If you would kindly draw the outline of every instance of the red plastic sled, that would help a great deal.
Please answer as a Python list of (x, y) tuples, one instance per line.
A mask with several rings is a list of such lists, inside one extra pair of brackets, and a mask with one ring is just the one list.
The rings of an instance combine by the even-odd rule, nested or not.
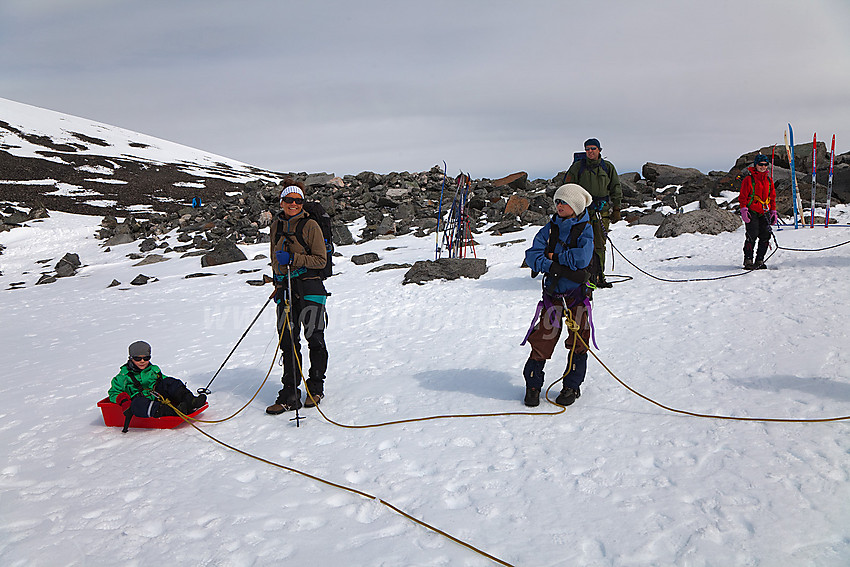
[[(169, 429), (185, 422), (180, 416), (165, 416), (157, 418), (145, 418), (133, 416), (130, 422), (130, 428), (146, 428)], [(108, 396), (97, 403), (97, 406), (101, 409), (105, 425), (107, 426), (120, 427), (124, 426), (125, 417), (120, 405), (110, 402)], [(208, 403), (205, 404), (191, 413), (188, 417), (196, 417), (209, 407)]]

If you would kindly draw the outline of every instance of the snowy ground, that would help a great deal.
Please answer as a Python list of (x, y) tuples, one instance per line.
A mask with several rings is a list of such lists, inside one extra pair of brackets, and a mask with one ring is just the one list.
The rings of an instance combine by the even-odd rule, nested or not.
[[(493, 562), (391, 511), (380, 503), (263, 463), (224, 448), (186, 425), (170, 430), (105, 428), (97, 408), (131, 341), (142, 339), (153, 344), (153, 361), (194, 388), (205, 386), (266, 299), (270, 288), (245, 285), (262, 273), (236, 274), (241, 269), (268, 271), (265, 259), (202, 269), (197, 256), (134, 268), (125, 255), (139, 250), (136, 242), (104, 252), (92, 235), (101, 219), (53, 213), (51, 218), (0, 234), (0, 301), (3, 366), (0, 386), (0, 566), (152, 565), (257, 566), (271, 565), (476, 566)], [(363, 429), (343, 429), (304, 409), (302, 425), (263, 413), (278, 391), (279, 366), (249, 408), (230, 421), (199, 426), (211, 435), (246, 452), (373, 495), (511, 565), (658, 566), (795, 565), (841, 566), (850, 564), (850, 440), (847, 422), (814, 423), (741, 422), (689, 417), (665, 411), (633, 395), (591, 360), (581, 399), (561, 415), (458, 418)], [(635, 278), (596, 293), (594, 315), (600, 358), (631, 387), (669, 406), (701, 413), (803, 419), (850, 415), (849, 245), (820, 252), (778, 251), (765, 271), (709, 282), (665, 283), (646, 277), (617, 257), (612, 272)], [(340, 424), (366, 424), (440, 414), (524, 412), (521, 368), (529, 349), (519, 346), (539, 297), (539, 283), (518, 267), (535, 228), (497, 238), (481, 235), (478, 251), (490, 268), (481, 279), (402, 286), (403, 269), (373, 273), (348, 261), (351, 255), (375, 251), (386, 264), (433, 258), (434, 238), (404, 237), (339, 248), (338, 275), (328, 280), (331, 360), (323, 411)], [(654, 239), (654, 227), (617, 225), (610, 237), (634, 263), (662, 278), (685, 279), (739, 273), (743, 232)], [(268, 308), (213, 384), (206, 419), (226, 418), (250, 399), (272, 365), (275, 348), (273, 312)], [(848, 228), (777, 231), (782, 247), (818, 248), (850, 240)], [(77, 252), (85, 265), (78, 275), (49, 285), (32, 285), (67, 252)], [(567, 354), (562, 347), (547, 368), (547, 383), (559, 377)], [(139, 272), (159, 279), (142, 287), (128, 285)], [(243, 247), (249, 259), (267, 252), (266, 246)], [(850, 218), (847, 207), (832, 212), (845, 225)], [(214, 272), (216, 276), (184, 280), (192, 272)]]

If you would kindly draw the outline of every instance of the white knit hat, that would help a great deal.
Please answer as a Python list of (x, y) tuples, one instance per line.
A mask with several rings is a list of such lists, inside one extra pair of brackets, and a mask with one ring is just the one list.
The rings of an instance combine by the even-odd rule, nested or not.
[(577, 217), (583, 213), (586, 207), (590, 205), (592, 201), (591, 195), (583, 188), (579, 185), (574, 183), (570, 183), (561, 186), (557, 189), (554, 195), (554, 201), (561, 200), (566, 202), (573, 210)]
[(284, 187), (282, 191), (280, 196), (281, 200), (287, 195), (294, 193), (298, 195), (302, 198), (304, 198), (304, 194), (302, 190), (296, 185), (290, 185), (285, 187)]

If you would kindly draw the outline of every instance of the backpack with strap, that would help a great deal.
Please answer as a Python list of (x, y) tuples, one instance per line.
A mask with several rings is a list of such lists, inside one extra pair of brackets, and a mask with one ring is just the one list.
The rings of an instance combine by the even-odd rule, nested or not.
[[(319, 202), (315, 201), (305, 201), (303, 207), (306, 214), (298, 222), (295, 227), (294, 236), (302, 247), (306, 250), (308, 254), (311, 254), (310, 248), (303, 234), (303, 230), (307, 220), (311, 218), (316, 221), (322, 232), (326, 250), (326, 263), (324, 267), (320, 269), (310, 271), (317, 275), (323, 280), (333, 275), (332, 259), (334, 250), (332, 236), (331, 217)], [(288, 238), (287, 234), (283, 232), (280, 219), (278, 219), (276, 232), (283, 237)]]
[[(553, 218), (550, 222), (550, 232), (545, 250), (545, 254), (554, 253), (556, 245), (559, 243), (566, 248), (576, 248), (578, 244), (578, 240), (588, 223), (587, 221), (574, 224), (565, 240), (560, 240), (559, 227), (554, 221), (554, 214)], [(571, 281), (581, 284), (587, 282), (590, 277), (590, 273), (587, 268), (578, 270), (568, 270), (567, 276)], [(536, 277), (537, 273), (533, 271), (531, 277)], [(553, 278), (559, 276), (549, 276)]]
[[(576, 182), (577, 183), (582, 174), (587, 168), (587, 159), (586, 152), (574, 152), (574, 162), (581, 162), (581, 164), (577, 175)], [(606, 174), (610, 174), (608, 165), (604, 159), (600, 155), (600, 165)], [(565, 171), (564, 179), (564, 183), (566, 183), (566, 173)]]

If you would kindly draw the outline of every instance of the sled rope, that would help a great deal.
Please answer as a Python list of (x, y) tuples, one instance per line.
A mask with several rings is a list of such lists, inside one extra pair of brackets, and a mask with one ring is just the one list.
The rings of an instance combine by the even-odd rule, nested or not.
[[(507, 567), (514, 567), (513, 565), (470, 544), (404, 511), (391, 503), (364, 491), (328, 480), (312, 474), (253, 454), (229, 444), (215, 437), (197, 426), (192, 419), (175, 409), (178, 415), (184, 419), (197, 431), (212, 441), (230, 450), (263, 463), (310, 479), (325, 485), (345, 491), (376, 502), (386, 507), (414, 523), (423, 527), (500, 565)], [(170, 407), (174, 407), (166, 401)]]

